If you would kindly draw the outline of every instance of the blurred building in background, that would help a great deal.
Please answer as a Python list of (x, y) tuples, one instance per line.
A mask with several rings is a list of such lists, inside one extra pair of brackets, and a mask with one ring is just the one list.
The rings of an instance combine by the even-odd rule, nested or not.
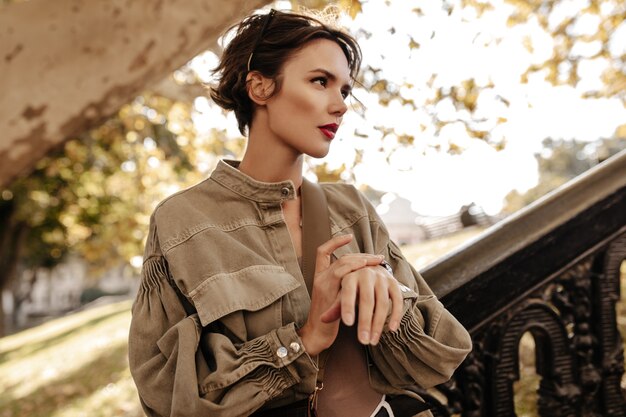
[(86, 261), (75, 256), (71, 256), (62, 263), (51, 269), (39, 268), (35, 271), (31, 270), (24, 271), (12, 295), (8, 290), (3, 292), (5, 313), (8, 317), (8, 334), (39, 324), (48, 319), (64, 315), (84, 308), (93, 303), (110, 302), (132, 297), (139, 282), (133, 269), (124, 264), (106, 271), (95, 280), (90, 274), (88, 265)]
[(381, 203), (377, 206), (377, 210), (386, 226), (393, 241), (402, 246), (414, 244), (430, 239), (437, 238), (458, 232), (465, 228), (473, 226), (487, 227), (502, 219), (504, 216), (491, 216), (485, 213), (483, 209), (473, 203), (464, 206), (456, 213), (444, 216), (435, 216), (421, 215), (413, 210), (410, 201), (404, 198), (386, 193), (381, 199)]

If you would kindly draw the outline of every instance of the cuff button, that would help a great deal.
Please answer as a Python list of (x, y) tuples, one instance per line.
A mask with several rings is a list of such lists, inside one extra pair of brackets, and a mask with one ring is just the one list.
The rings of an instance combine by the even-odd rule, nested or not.
[(276, 353), (279, 358), (283, 358), (287, 356), (288, 354), (288, 349), (283, 346), (282, 346), (278, 348)]
[(292, 342), (290, 345), (290, 349), (295, 353), (297, 353), (299, 352), (301, 348), (300, 344), (296, 342)]

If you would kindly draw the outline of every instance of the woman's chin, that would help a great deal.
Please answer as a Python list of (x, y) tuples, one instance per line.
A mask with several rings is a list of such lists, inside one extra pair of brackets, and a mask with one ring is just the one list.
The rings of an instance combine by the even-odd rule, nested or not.
[(330, 150), (330, 146), (324, 146), (326, 147), (321, 147), (317, 149), (311, 149), (304, 153), (308, 156), (317, 159), (323, 158), (327, 156)]

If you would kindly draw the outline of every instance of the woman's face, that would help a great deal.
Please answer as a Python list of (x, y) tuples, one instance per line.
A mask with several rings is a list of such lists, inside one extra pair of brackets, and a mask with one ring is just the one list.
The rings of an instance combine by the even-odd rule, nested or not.
[(324, 157), (328, 152), (331, 143), (347, 109), (345, 101), (351, 89), (350, 69), (346, 57), (337, 43), (326, 39), (318, 39), (308, 43), (286, 61), (281, 72), (282, 82), (279, 92), (270, 98), (266, 103), (268, 133), (275, 138), (277, 142), (291, 149), (297, 154), (306, 154), (317, 158)]

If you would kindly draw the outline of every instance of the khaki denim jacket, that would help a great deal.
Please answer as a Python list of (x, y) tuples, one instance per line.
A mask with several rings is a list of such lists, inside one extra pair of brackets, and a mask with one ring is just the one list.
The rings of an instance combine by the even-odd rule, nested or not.
[[(163, 201), (153, 213), (145, 251), (141, 283), (133, 306), (129, 342), (130, 369), (147, 416), (224, 417), (246, 416), (260, 408), (284, 405), (306, 398), (314, 391), (318, 369), (315, 360), (306, 353), (296, 330), (306, 322), (310, 300), (281, 209), (281, 201), (295, 198), (294, 182), (265, 183), (254, 180), (236, 169), (237, 161), (221, 162), (208, 179)], [(425, 388), (447, 381), (471, 349), (471, 340), (466, 330), (439, 302), (423, 279), (405, 259), (392, 241), (374, 208), (353, 186), (342, 184), (321, 184), (328, 201), (332, 236), (350, 233), (356, 238), (333, 253), (337, 257), (350, 253), (384, 254), (402, 287), (405, 303), (400, 329), (393, 333), (386, 328), (377, 345), (368, 347), (370, 385), (380, 393), (416, 395), (404, 389), (416, 385)]]

